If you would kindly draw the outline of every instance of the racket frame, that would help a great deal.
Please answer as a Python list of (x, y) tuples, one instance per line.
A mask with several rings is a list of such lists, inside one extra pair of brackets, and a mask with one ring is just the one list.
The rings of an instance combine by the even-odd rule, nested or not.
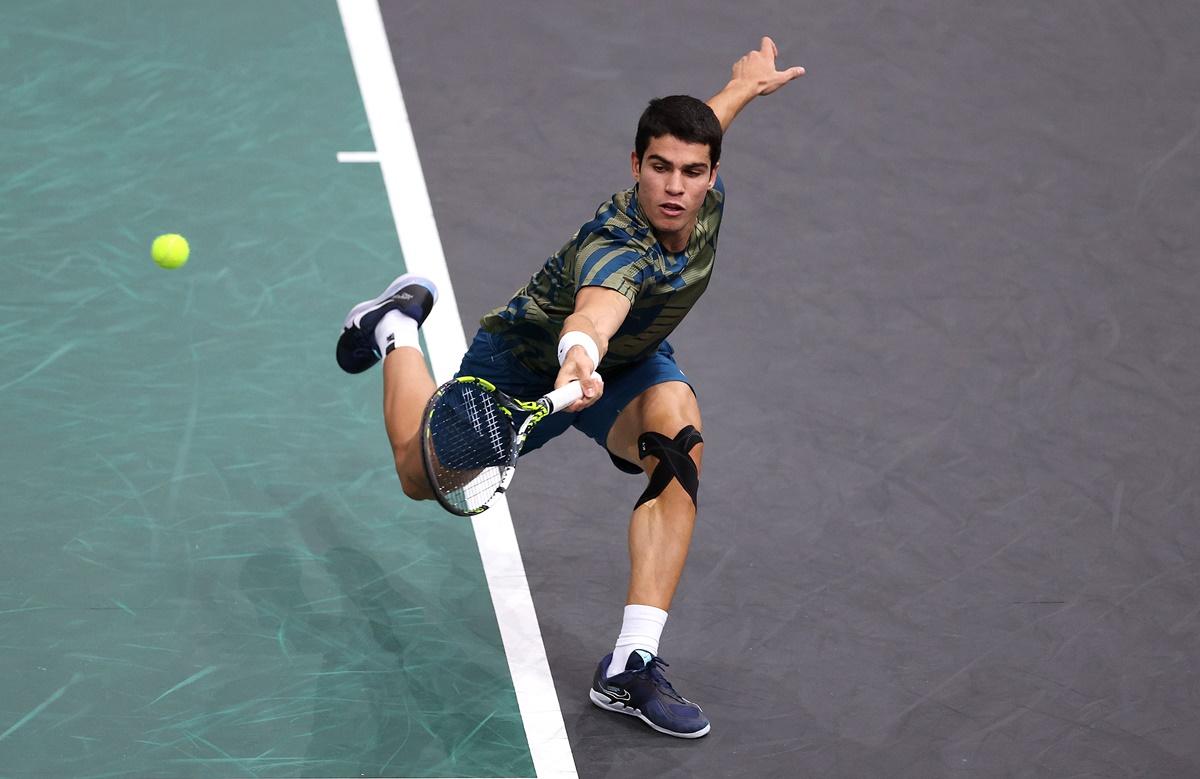
[[(473, 516), (487, 510), (496, 497), (506, 491), (515, 473), (516, 464), (524, 444), (533, 428), (546, 417), (582, 398), (582, 387), (578, 381), (573, 381), (533, 401), (521, 401), (505, 393), (488, 380), (472, 376), (459, 376), (445, 383), (437, 389), (427, 404), (419, 432), (422, 463), (431, 488), (439, 504), (450, 513), (460, 516)], [(430, 438), (429, 425), (439, 399), (458, 384), (472, 384), (486, 391), (502, 413), (511, 421), (515, 411), (529, 414), (519, 428), (513, 428), (511, 461), (504, 464), (500, 482), (490, 498), (481, 505), (473, 509), (465, 510), (451, 503), (440, 486), (429, 459)]]

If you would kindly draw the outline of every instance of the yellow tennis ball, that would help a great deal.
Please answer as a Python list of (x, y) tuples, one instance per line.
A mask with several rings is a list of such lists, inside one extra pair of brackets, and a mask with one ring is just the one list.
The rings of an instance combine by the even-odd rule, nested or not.
[(157, 237), (152, 243), (151, 254), (154, 262), (161, 267), (167, 269), (176, 269), (182, 266), (187, 262), (190, 252), (189, 244), (184, 237), (178, 234), (165, 234)]

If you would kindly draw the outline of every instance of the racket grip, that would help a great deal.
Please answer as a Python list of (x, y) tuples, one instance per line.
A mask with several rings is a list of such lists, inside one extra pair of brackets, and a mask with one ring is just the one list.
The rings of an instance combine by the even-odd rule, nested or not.
[[(578, 380), (574, 380), (563, 386), (550, 392), (542, 398), (549, 404), (551, 415), (570, 404), (581, 399), (583, 395), (582, 386)], [(600, 378), (598, 373), (593, 372), (592, 378)]]

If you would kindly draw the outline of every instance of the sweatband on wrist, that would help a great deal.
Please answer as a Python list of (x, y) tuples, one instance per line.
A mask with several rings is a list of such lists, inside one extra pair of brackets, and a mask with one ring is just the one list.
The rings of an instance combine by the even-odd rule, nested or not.
[(597, 345), (591, 337), (582, 331), (569, 331), (563, 333), (559, 341), (557, 350), (559, 365), (563, 364), (570, 349), (575, 346), (582, 346), (593, 363), (593, 370), (598, 367), (600, 359)]

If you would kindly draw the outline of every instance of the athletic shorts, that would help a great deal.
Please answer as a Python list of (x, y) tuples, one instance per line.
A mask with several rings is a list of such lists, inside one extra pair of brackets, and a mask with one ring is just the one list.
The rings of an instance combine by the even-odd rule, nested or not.
[[(665, 340), (651, 357), (604, 373), (604, 393), (595, 404), (578, 413), (559, 412), (547, 418), (534, 427), (521, 453), (533, 451), (571, 427), (575, 427), (605, 448), (609, 432), (621, 411), (635, 398), (648, 388), (661, 383), (679, 381), (692, 386), (689, 380), (676, 364), (672, 347)], [(505, 393), (522, 400), (537, 399), (553, 389), (554, 376), (549, 378), (528, 368), (513, 356), (513, 347), (500, 335), (481, 330), (477, 332), (460, 365), (457, 376), (469, 375), (487, 379)], [(641, 473), (641, 467), (609, 452), (614, 464), (626, 473)]]

